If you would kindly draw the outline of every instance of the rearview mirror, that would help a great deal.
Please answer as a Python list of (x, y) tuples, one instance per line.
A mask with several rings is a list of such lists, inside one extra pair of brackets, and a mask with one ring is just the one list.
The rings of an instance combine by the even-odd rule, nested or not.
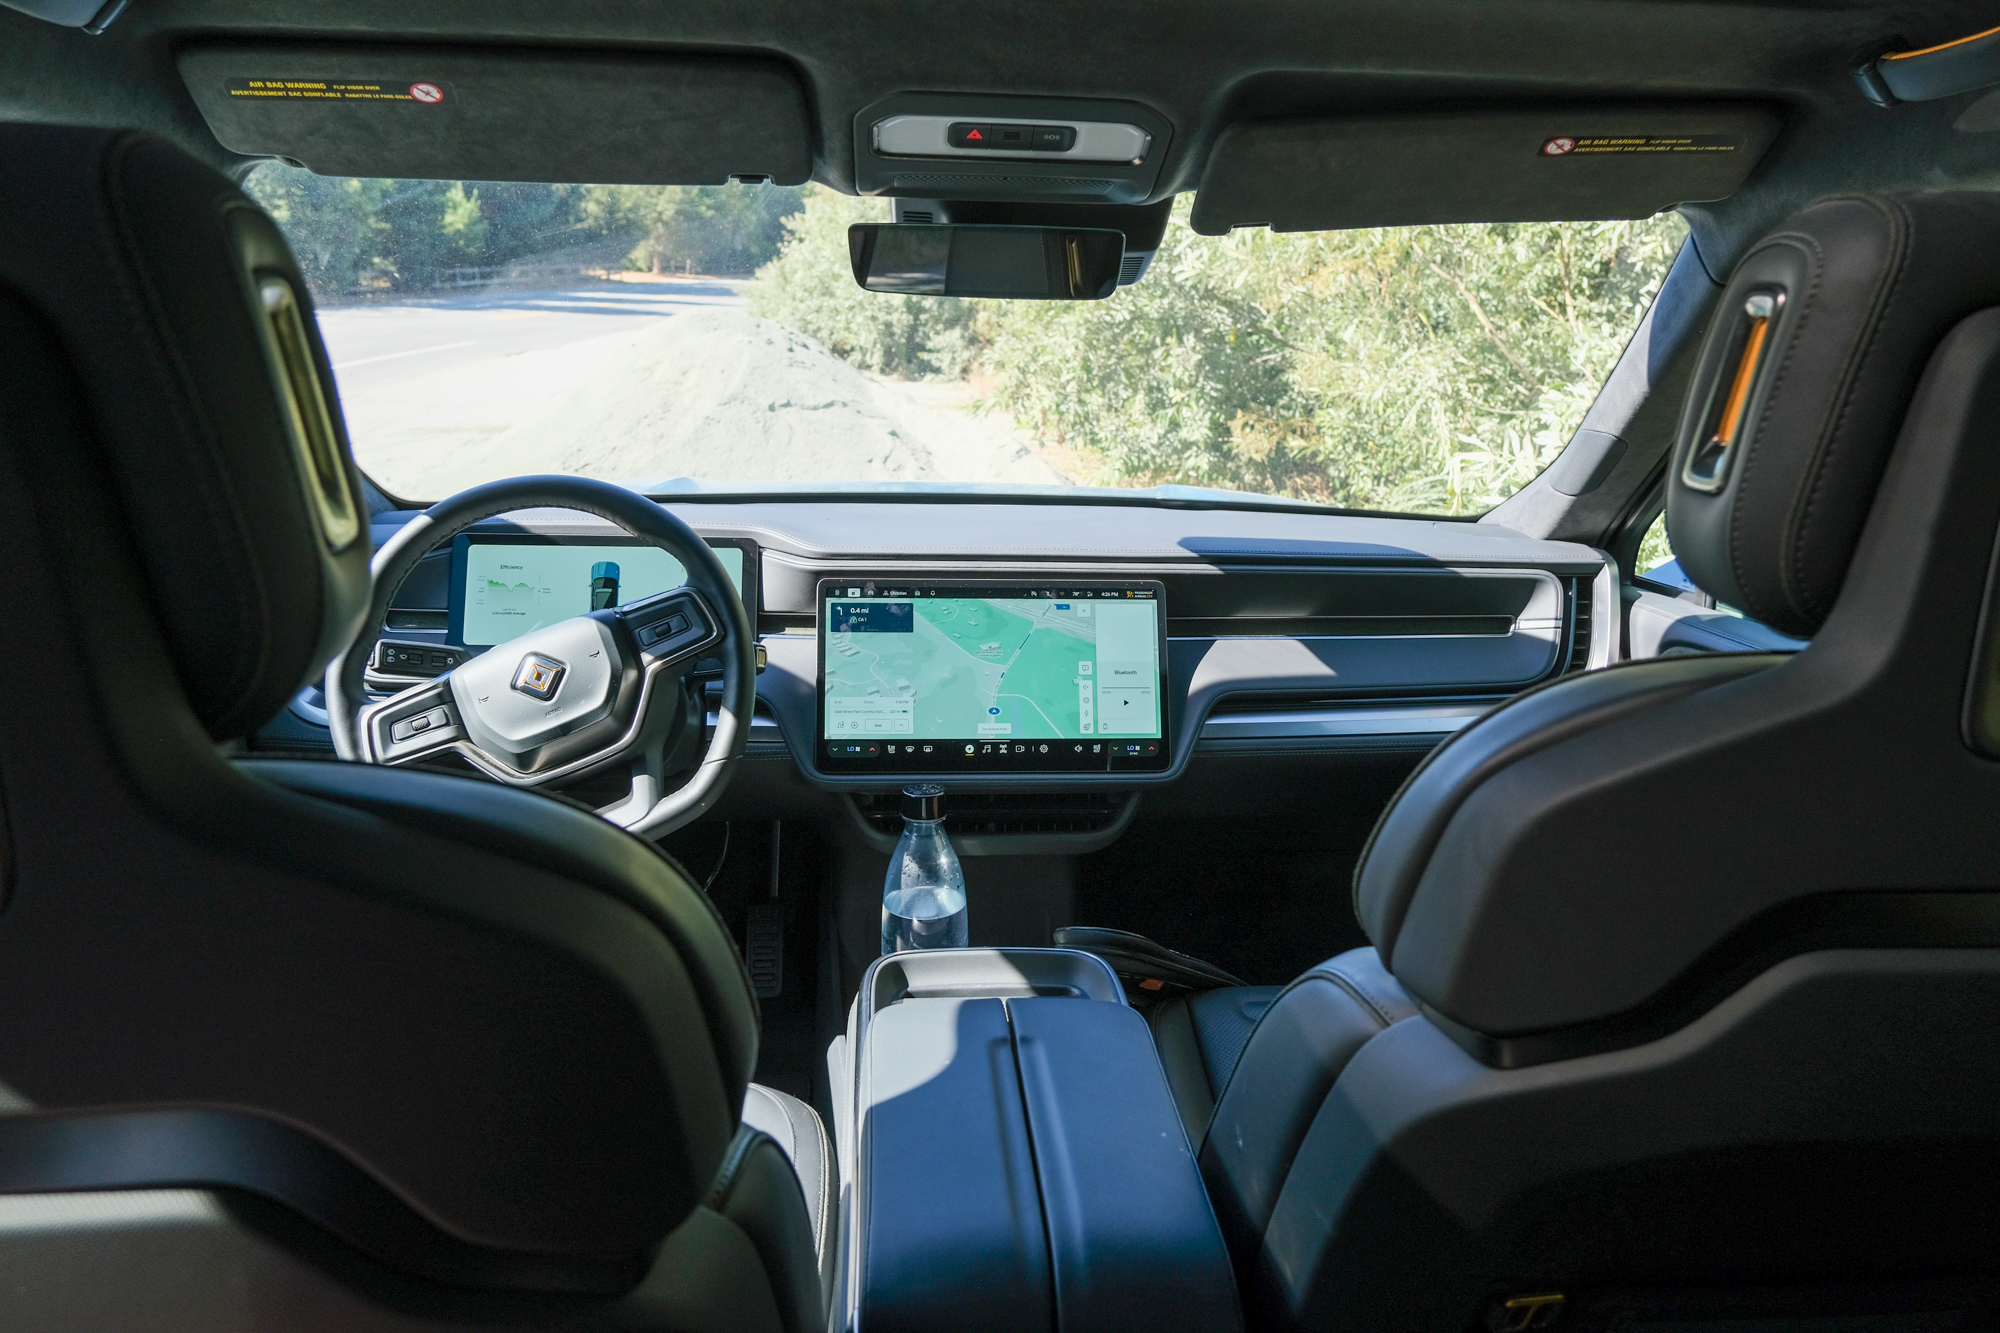
[(856, 224), (849, 228), (850, 255), (856, 282), (869, 291), (902, 294), (1038, 300), (1099, 300), (1111, 295), (1117, 285), (1124, 254), (1124, 233), (1108, 229), (1052, 228), (1027, 226)]

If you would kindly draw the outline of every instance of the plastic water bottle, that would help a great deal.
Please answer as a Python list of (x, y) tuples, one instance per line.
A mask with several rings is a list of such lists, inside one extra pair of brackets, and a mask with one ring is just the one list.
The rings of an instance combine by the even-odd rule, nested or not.
[(942, 826), (943, 787), (934, 783), (908, 786), (902, 795), (905, 828), (891, 858), (884, 884), (881, 936), (882, 954), (906, 950), (966, 947), (969, 942), (967, 896), (961, 865)]

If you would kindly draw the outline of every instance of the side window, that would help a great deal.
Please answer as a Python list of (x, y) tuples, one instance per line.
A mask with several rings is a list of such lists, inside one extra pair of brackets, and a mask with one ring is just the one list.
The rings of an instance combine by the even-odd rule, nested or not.
[(1727, 652), (1795, 651), (1805, 645), (1744, 616), (1740, 610), (1715, 601), (1688, 578), (1671, 549), (1662, 515), (1654, 520), (1641, 540), (1633, 562), (1635, 572), (1625, 595), (1626, 654), (1632, 658)]
[(1654, 519), (1641, 541), (1635, 562), (1635, 580), (1642, 585), (1651, 585), (1652, 589), (1672, 594), (1695, 593), (1699, 595), (1700, 591), (1684, 573), (1672, 549), (1666, 533), (1664, 513)]

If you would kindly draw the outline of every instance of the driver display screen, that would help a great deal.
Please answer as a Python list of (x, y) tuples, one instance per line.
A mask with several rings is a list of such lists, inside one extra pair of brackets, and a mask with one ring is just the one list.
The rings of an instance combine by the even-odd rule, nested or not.
[(1043, 587), (937, 584), (894, 588), (827, 582), (820, 588), (822, 753), (840, 771), (1075, 770), (1165, 766), (1161, 661), (1163, 625), (1159, 585), (1151, 583)]
[[(543, 543), (470, 542), (464, 548), (462, 643), (468, 647), (488, 647), (592, 610), (618, 606), (682, 586), (686, 581), (686, 567), (665, 551), (650, 545), (582, 545)], [(740, 593), (744, 554), (738, 547), (712, 547)]]

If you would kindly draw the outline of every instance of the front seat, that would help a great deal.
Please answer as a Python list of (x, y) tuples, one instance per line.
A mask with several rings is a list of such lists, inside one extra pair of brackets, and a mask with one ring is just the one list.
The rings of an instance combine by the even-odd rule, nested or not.
[[(1666, 478), (1668, 527), (1685, 569), (1720, 600), (1810, 645), (1799, 651), (1659, 658), (1565, 679), (1512, 700), (1434, 752), (1385, 811), (1356, 872), (1356, 911), (1375, 946), (1333, 959), (1280, 992), (1210, 1089), (1217, 1104), (1188, 1126), (1235, 1257), (1249, 1321), (1277, 1329), (1603, 1328), (1840, 1330), (1987, 1327), (1995, 1317), (2000, 1210), (2000, 575), (2000, 196), (1939, 194), (1831, 199), (1808, 208), (1742, 258), (1715, 308)], [(1225, 989), (1200, 997), (1211, 1009), (1268, 996)]]
[(747, 1086), (757, 1050), (757, 1011), (738, 956), (711, 904), (653, 847), (562, 803), (469, 779), (329, 763), (231, 762), (226, 747), (277, 711), (356, 632), (368, 589), (368, 514), (332, 401), (332, 385), (299, 272), (272, 222), (226, 180), (160, 141), (128, 133), (11, 125), (0, 130), (0, 613), (11, 634), (0, 744), (5, 813), (0, 960), (0, 1326), (12, 1330), (250, 1330), (532, 1327), (718, 1330), (823, 1328), (824, 1140), (808, 1107)]

